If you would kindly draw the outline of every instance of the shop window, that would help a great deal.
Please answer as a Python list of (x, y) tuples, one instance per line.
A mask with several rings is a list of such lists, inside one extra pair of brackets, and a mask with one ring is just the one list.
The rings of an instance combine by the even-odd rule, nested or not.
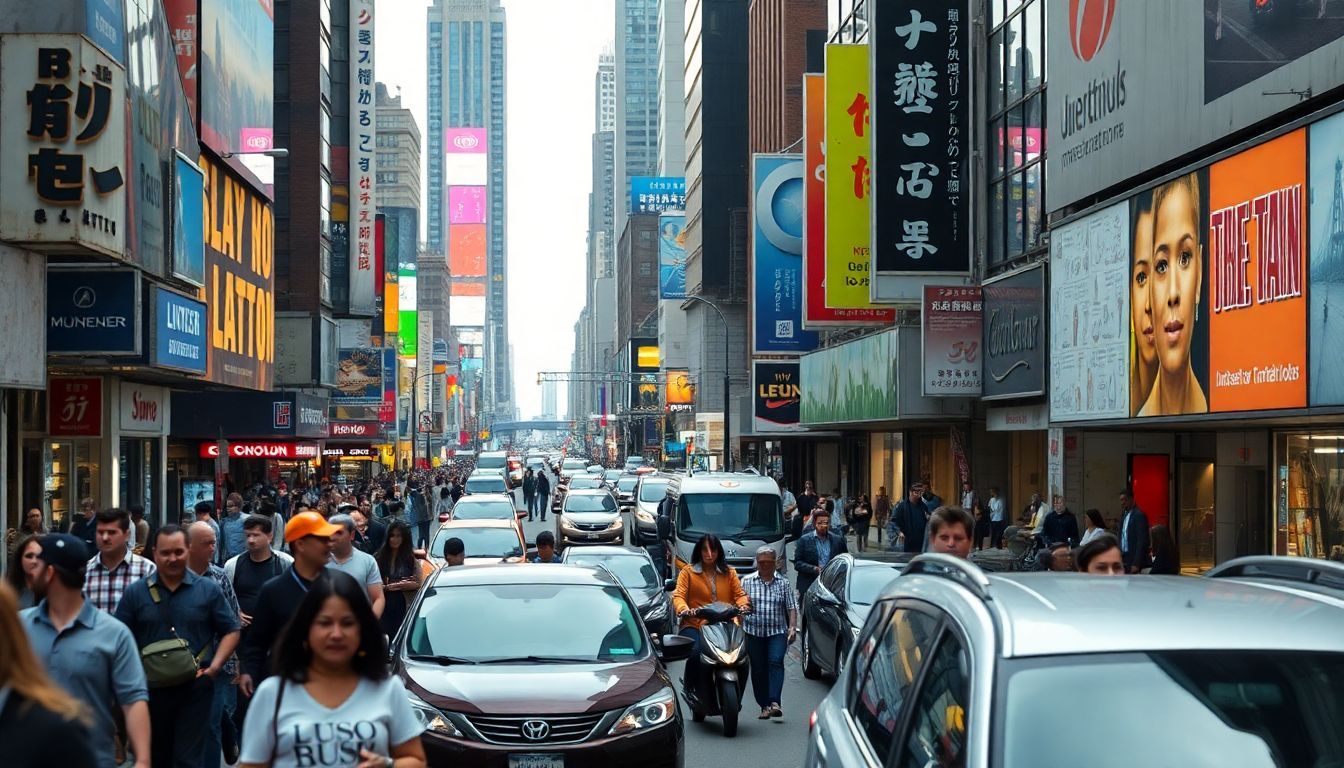
[(1344, 560), (1344, 434), (1294, 434), (1276, 436), (1276, 514), (1274, 524), (1274, 554), (1291, 556), (1325, 558)]

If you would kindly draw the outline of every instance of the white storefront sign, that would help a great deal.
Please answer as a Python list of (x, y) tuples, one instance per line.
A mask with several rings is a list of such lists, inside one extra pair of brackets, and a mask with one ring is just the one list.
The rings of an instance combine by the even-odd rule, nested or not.
[(123, 381), (120, 385), (120, 393), (118, 414), (120, 431), (125, 434), (152, 435), (156, 436), (166, 434), (167, 414), (167, 390), (161, 387), (139, 384)]

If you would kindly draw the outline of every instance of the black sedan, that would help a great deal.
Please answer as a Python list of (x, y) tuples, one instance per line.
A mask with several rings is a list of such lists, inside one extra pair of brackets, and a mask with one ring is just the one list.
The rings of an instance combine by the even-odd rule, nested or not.
[(562, 554), (562, 563), (603, 567), (610, 571), (625, 588), (635, 602), (642, 620), (650, 634), (656, 637), (675, 633), (670, 600), (665, 591), (659, 568), (647, 551), (641, 548), (611, 546), (567, 547)]
[(863, 626), (873, 603), (883, 587), (899, 574), (904, 565), (857, 559), (848, 554), (841, 554), (832, 559), (802, 599), (801, 634), (801, 651), (804, 676), (815, 680), (823, 675), (838, 676), (851, 645)]

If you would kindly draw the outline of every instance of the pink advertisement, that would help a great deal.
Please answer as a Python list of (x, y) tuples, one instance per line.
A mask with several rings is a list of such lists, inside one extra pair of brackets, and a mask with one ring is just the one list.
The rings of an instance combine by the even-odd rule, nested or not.
[(446, 154), (484, 154), (487, 149), (487, 139), (486, 128), (450, 128), (445, 131), (444, 150)]
[(454, 225), (461, 225), (482, 224), (486, 223), (486, 187), (480, 186), (455, 186), (449, 188), (449, 224)]

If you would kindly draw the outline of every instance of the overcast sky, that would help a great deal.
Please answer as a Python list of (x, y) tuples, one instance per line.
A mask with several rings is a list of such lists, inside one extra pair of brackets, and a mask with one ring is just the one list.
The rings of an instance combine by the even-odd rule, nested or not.
[[(590, 188), (594, 98), (593, 87), (598, 58), (614, 34), (614, 3), (609, 0), (562, 2), (555, 0), (502, 0), (507, 12), (508, 234), (509, 322), (514, 354), (515, 394), (524, 419), (540, 413), (541, 389), (535, 384), (538, 371), (568, 371), (573, 345), (573, 326), (583, 305), (588, 195)], [(423, 137), (427, 127), (427, 6), (425, 0), (399, 0), (379, 4), (376, 38), (376, 76), (395, 94), (399, 86), (404, 105), (413, 110)], [(567, 400), (561, 386), (558, 406), (564, 412)], [(422, 157), (422, 179), (428, 177)], [(429, 214), (422, 210), (422, 227)]]

